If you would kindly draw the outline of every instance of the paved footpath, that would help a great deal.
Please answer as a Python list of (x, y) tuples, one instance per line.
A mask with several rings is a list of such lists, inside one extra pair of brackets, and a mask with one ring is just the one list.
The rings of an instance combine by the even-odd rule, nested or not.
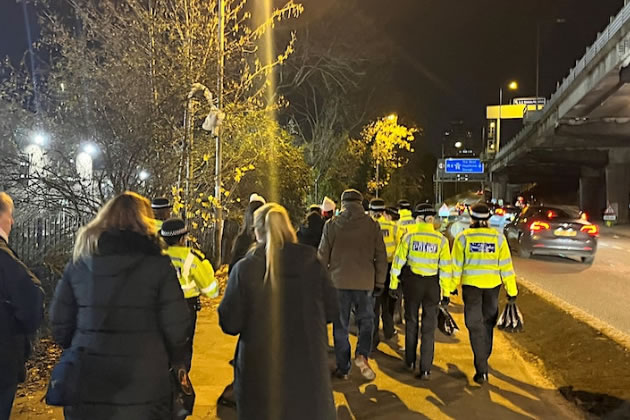
[[(432, 381), (422, 382), (401, 369), (401, 346), (381, 343), (372, 365), (377, 373), (376, 381), (366, 383), (355, 368), (351, 373), (350, 381), (333, 381), (335, 399), (339, 419), (509, 419), (578, 419), (584, 417), (575, 408), (565, 401), (553, 387), (545, 380), (537, 367), (523, 358), (510, 343), (508, 335), (497, 331), (495, 338), (495, 349), (491, 361), (490, 385), (479, 387), (470, 379), (473, 373), (472, 358), (467, 332), (464, 326), (461, 300), (455, 298), (451, 310), (461, 330), (453, 340), (436, 332), (436, 358)], [(217, 407), (216, 401), (226, 385), (232, 380), (232, 369), (229, 363), (235, 348), (236, 338), (224, 335), (219, 329), (214, 303), (200, 312), (195, 343), (195, 352), (191, 376), (197, 395), (194, 419), (236, 419), (235, 411), (224, 407)], [(39, 400), (42, 394), (18, 399), (12, 419), (63, 419), (60, 409), (45, 408)], [(404, 343), (404, 336), (400, 333), (399, 344)], [(335, 360), (331, 354), (331, 369)], [(356, 341), (352, 336), (353, 349)]]

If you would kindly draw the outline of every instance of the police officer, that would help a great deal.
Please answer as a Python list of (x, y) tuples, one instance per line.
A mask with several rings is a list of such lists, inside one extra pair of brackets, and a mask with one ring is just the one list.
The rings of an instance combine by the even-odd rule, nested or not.
[(167, 198), (161, 197), (152, 199), (151, 206), (154, 212), (155, 217), (154, 222), (156, 227), (159, 232), (162, 227), (163, 222), (171, 217), (172, 205)]
[(501, 283), (505, 286), (509, 300), (515, 300), (518, 293), (512, 261), (507, 241), (503, 234), (487, 226), (491, 216), (488, 205), (481, 203), (473, 206), (469, 211), (473, 222), (470, 229), (465, 230), (455, 237), (453, 248), (453, 289), (462, 283), (466, 327), (468, 327), (476, 371), (473, 380), (480, 385), (488, 381), (488, 360), (492, 352), (493, 332), (498, 316), (498, 299)]
[(399, 218), (398, 223), (399, 227), (405, 227), (416, 224), (412, 214), (412, 207), (410, 201), (403, 199), (398, 202), (398, 208)]
[(434, 357), (434, 339), (441, 293), (448, 300), (449, 291), (453, 290), (451, 274), (451, 259), (448, 240), (441, 234), (435, 231), (433, 224), (436, 212), (432, 205), (423, 203), (416, 206), (413, 213), (416, 223), (409, 227), (397, 249), (391, 271), (390, 293), (396, 297), (400, 277), (403, 291), (406, 329), (405, 346), (405, 364), (407, 369), (414, 372), (416, 364), (416, 353), (418, 337), (418, 311), (422, 305), (420, 364), (420, 379), (429, 380)]
[[(398, 226), (392, 219), (391, 215), (386, 212), (385, 202), (381, 199), (376, 198), (371, 200), (369, 204), (370, 215), (380, 226), (386, 249), (388, 265), (384, 289), (389, 290), (389, 281), (391, 268), (397, 245), (397, 236)], [(375, 350), (380, 340), (379, 335), (379, 328), (380, 318), (382, 317), (384, 336), (386, 340), (390, 340), (396, 336), (393, 317), (396, 301), (387, 293), (383, 293), (379, 296), (376, 296), (375, 306), (374, 310), (375, 314), (374, 335), (372, 347)]]
[(218, 286), (214, 276), (214, 271), (210, 263), (200, 251), (185, 246), (186, 236), (188, 232), (184, 221), (180, 219), (169, 219), (163, 223), (160, 233), (169, 247), (166, 252), (177, 272), (180, 284), (191, 311), (190, 339), (188, 345), (186, 357), (186, 368), (190, 371), (192, 358), (193, 342), (197, 317), (197, 312), (201, 309), (200, 294), (212, 298), (218, 296)]

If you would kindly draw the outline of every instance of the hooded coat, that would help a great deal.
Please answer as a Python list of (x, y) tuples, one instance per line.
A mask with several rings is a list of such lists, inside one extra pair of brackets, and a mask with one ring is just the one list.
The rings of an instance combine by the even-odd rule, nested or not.
[[(50, 319), (54, 338), (62, 347), (84, 347), (88, 353), (80, 374), (81, 404), (65, 408), (66, 419), (171, 419), (172, 391), (169, 372), (170, 364), (179, 363), (189, 335), (189, 322), (190, 314), (175, 272), (168, 256), (162, 255), (158, 241), (129, 231), (110, 231), (100, 235), (97, 254), (69, 264), (56, 289), (50, 310)], [(124, 282), (123, 290), (112, 303), (112, 298), (121, 282)]]
[(319, 246), (318, 255), (321, 262), (328, 269), (336, 289), (372, 291), (375, 287), (383, 289), (388, 266), (386, 250), (381, 229), (378, 223), (365, 214), (362, 204), (357, 201), (343, 202), (342, 213), (328, 221), (324, 227), (322, 239)]
[(225, 295), (219, 307), (219, 322), (224, 332), (231, 335), (240, 335), (234, 367), (235, 381), (234, 386), (239, 420), (293, 420), (334, 420), (336, 416), (328, 366), (326, 324), (338, 316), (338, 311), (336, 291), (312, 248), (297, 244), (285, 244), (280, 256), (281, 274), (273, 291), (269, 282), (265, 282), (266, 264), (265, 246), (259, 245), (237, 264), (230, 275)]
[(299, 229), (297, 233), (298, 242), (305, 245), (309, 245), (317, 249), (320, 243), (325, 222), (319, 212), (312, 212), (307, 215), (305, 222)]

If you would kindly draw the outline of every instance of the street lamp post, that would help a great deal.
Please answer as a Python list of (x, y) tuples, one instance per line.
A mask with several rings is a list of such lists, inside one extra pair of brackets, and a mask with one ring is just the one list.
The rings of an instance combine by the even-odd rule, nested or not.
[[(217, 210), (216, 214), (215, 237), (215, 247), (214, 251), (219, 267), (222, 259), (223, 211), (221, 205), (221, 177), (222, 155), (222, 149), (220, 127), (217, 127), (216, 136), (216, 142), (215, 183), (215, 206)], [(224, 0), (218, 0), (218, 48), (219, 56), (217, 84), (217, 90), (218, 108), (219, 112), (223, 112), (223, 96), (224, 74), (225, 57), (224, 53), (225, 45), (225, 7)]]
[[(547, 22), (540, 21), (537, 23), (536, 40), (536, 111), (540, 110), (539, 109), (539, 105), (538, 100), (539, 96), (540, 74), (540, 63), (541, 37), (541, 29), (542, 25)], [(562, 24), (566, 23), (566, 18), (556, 18), (553, 23)]]
[[(502, 108), (503, 102), (503, 86), (501, 86), (499, 92), (499, 106), (497, 124), (497, 130), (496, 152), (498, 154), (500, 149), (501, 133)], [(508, 90), (518, 90), (518, 82), (513, 81), (508, 84)]]

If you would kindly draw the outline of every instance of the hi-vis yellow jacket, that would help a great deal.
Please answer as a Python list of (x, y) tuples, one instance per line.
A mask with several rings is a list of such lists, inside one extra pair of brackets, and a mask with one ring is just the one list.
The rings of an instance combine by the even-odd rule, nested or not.
[(432, 276), (439, 274), (440, 286), (446, 296), (453, 290), (451, 271), (451, 259), (448, 240), (440, 233), (435, 230), (432, 224), (426, 223), (418, 223), (408, 227), (407, 231), (397, 248), (391, 271), (390, 289), (397, 289), (399, 281), (399, 276), (404, 266), (408, 265), (413, 273), (423, 276)]
[(163, 223), (163, 221), (158, 219), (153, 219), (154, 224), (158, 232), (161, 230)]
[(185, 298), (193, 298), (202, 294), (208, 297), (214, 297), (218, 296), (218, 286), (214, 275), (214, 271), (210, 263), (201, 252), (188, 247), (178, 246), (171, 246), (166, 250), (166, 254), (171, 258), (171, 261), (177, 272), (180, 284), (184, 293)]
[(510, 251), (505, 236), (491, 228), (470, 228), (457, 235), (454, 241), (452, 254), (453, 258), (453, 290), (460, 284), (474, 286), (483, 289), (495, 288), (503, 283), (509, 296), (516, 296), (518, 292)]
[(400, 219), (396, 222), (398, 227), (397, 238), (397, 243), (401, 242), (402, 238), (407, 231), (408, 228), (412, 226), (416, 223), (414, 218), (413, 218), (411, 210), (400, 210), (399, 213)]
[(379, 217), (376, 221), (379, 223), (383, 237), (386, 249), (388, 263), (392, 263), (398, 243), (398, 226), (396, 222), (391, 221), (387, 220), (383, 217)]

